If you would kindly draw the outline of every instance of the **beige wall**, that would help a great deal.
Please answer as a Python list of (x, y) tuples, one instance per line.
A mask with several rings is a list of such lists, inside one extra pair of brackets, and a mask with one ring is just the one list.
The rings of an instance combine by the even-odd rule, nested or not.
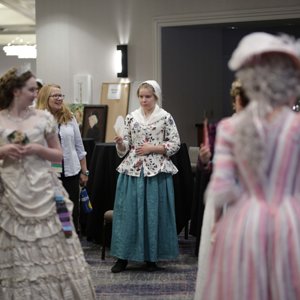
[[(73, 76), (77, 74), (90, 74), (92, 78), (92, 104), (99, 104), (101, 82), (118, 82), (113, 66), (113, 57), (116, 45), (120, 43), (127, 43), (129, 54), (129, 78), (131, 82), (135, 82), (147, 79), (155, 79), (161, 81), (160, 33), (162, 27), (167, 26), (199, 24), (210, 24), (223, 22), (279, 19), (288, 18), (297, 18), (300, 14), (300, 7), (299, 0), (254, 0), (250, 1), (232, 0), (151, 0), (62, 0), (36, 0), (38, 58), (36, 67), (38, 76), (46, 82), (56, 82), (62, 85), (68, 101), (72, 102), (74, 97), (73, 86)], [(195, 130), (193, 125), (189, 130)], [(136, 106), (131, 103), (130, 107)], [(178, 122), (184, 123), (183, 119)]]
[[(160, 80), (158, 66), (154, 65), (157, 51), (155, 37), (157, 25), (176, 24), (176, 20), (182, 24), (191, 22), (196, 23), (198, 18), (200, 22), (209, 22), (214, 23), (218, 18), (233, 18), (237, 16), (241, 19), (253, 18), (253, 9), (257, 18), (274, 18), (299, 16), (300, 7), (299, 0), (268, 0), (264, 1), (256, 0), (249, 1), (231, 0), (213, 0), (209, 1), (193, 0), (154, 0), (150, 1), (140, 0), (90, 0), (86, 1), (78, 0), (36, 0), (38, 58), (37, 59), (37, 76), (42, 78), (46, 81), (55, 81), (62, 84), (69, 99), (73, 99), (73, 75), (83, 73), (91, 74), (93, 79), (93, 102), (98, 103), (100, 83), (117, 80), (112, 66), (113, 54), (115, 47), (118, 43), (129, 43), (129, 75), (131, 81), (153, 78)], [(250, 9), (250, 14), (244, 11)]]

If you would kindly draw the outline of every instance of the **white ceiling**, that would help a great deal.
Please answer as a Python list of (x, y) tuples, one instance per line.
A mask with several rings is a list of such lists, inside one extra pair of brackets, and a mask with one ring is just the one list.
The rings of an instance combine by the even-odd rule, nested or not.
[(31, 44), (34, 44), (36, 40), (35, 31), (35, 0), (0, 0), (0, 45), (4, 45), (12, 41), (18, 37)]

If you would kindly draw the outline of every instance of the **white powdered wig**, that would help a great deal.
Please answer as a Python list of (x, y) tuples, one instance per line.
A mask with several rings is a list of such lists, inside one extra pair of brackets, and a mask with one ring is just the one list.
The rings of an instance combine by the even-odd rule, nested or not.
[(232, 70), (237, 70), (236, 76), (241, 82), (244, 89), (251, 102), (249, 106), (241, 113), (239, 125), (236, 131), (236, 153), (244, 159), (258, 176), (265, 171), (263, 160), (265, 152), (264, 126), (266, 115), (278, 107), (291, 105), (300, 95), (300, 60), (298, 56), (298, 47), (299, 43), (287, 36), (281, 37), (276, 37), (268, 34), (260, 33), (247, 35), (240, 43), (230, 59), (229, 64)]

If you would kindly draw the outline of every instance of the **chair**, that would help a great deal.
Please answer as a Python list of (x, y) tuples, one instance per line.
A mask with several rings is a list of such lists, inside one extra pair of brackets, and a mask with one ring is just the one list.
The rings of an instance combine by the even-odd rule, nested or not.
[(194, 176), (196, 173), (197, 163), (199, 152), (199, 147), (194, 146), (190, 146), (188, 150), (191, 166), (192, 172)]
[(104, 260), (105, 260), (106, 241), (106, 225), (110, 223), (112, 223), (113, 217), (113, 210), (109, 210), (104, 213), (103, 222), (102, 240), (102, 248), (101, 259)]

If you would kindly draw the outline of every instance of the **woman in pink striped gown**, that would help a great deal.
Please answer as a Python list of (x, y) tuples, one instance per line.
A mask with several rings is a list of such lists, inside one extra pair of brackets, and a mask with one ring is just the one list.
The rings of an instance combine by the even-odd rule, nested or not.
[[(299, 43), (286, 36), (278, 37), (265, 33), (252, 33), (241, 40), (229, 63), (229, 67), (235, 71), (251, 101), (247, 108), (236, 117), (223, 120), (218, 127), (214, 160), (214, 170), (206, 194), (206, 201), (212, 201), (216, 214), (216, 220), (210, 258), (208, 275), (201, 295), (196, 295), (196, 299), (209, 300), (295, 300), (300, 299), (300, 126), (300, 115), (290, 109), (300, 94), (300, 72)], [(223, 210), (225, 204), (227, 208), (225, 214)]]

